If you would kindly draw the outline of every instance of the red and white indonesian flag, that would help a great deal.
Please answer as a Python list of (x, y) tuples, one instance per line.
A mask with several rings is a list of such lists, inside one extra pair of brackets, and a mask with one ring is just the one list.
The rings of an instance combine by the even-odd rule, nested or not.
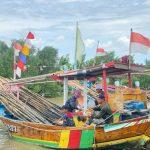
[(97, 48), (96, 52), (96, 56), (105, 56), (107, 54), (105, 50), (102, 48)]
[(133, 52), (137, 52), (146, 54), (150, 53), (150, 39), (147, 38), (140, 34), (135, 32), (131, 32), (131, 36), (130, 40), (131, 46), (131, 51)]

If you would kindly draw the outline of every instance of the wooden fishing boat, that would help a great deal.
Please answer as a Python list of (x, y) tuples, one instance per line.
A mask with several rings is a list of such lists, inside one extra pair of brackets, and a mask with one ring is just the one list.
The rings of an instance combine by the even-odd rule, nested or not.
[(136, 141), (140, 141), (144, 143), (150, 140), (150, 119), (142, 119), (138, 121), (135, 121), (123, 123), (107, 125), (96, 127), (91, 126), (89, 127), (67, 127), (55, 126), (44, 124), (32, 123), (30, 122), (16, 121), (2, 117), (0, 117), (0, 119), (8, 129), (13, 139), (17, 140), (18, 141), (26, 142), (35, 144), (52, 148), (73, 149), (87, 149), (99, 147), (103, 147), (126, 142)]
[[(118, 144), (126, 142), (137, 141), (142, 141), (144, 145), (144, 143), (150, 140), (150, 120), (147, 115), (146, 117), (137, 118), (132, 120), (129, 120), (112, 124), (106, 124), (97, 126), (79, 127), (64, 127), (32, 122), (25, 122), (18, 120), (14, 120), (3, 117), (0, 117), (0, 119), (8, 129), (12, 138), (17, 140), (36, 144), (48, 147), (61, 149), (87, 149), (101, 147)], [(84, 80), (85, 89), (87, 88), (86, 82), (88, 78), (100, 75), (104, 76), (103, 77), (103, 86), (106, 99), (110, 104), (107, 89), (106, 75), (124, 74), (128, 73), (130, 79), (130, 73), (138, 71), (143, 71), (143, 66), (131, 65), (129, 70), (128, 64), (124, 64), (112, 62), (105, 64), (91, 68), (89, 68), (82, 70), (69, 71), (63, 74), (52, 75), (55, 79), (64, 81), (64, 103), (67, 98), (67, 81), (76, 79), (77, 80)], [(84, 90), (84, 113), (87, 108), (87, 91), (88, 90)], [(15, 82), (11, 82), (11, 84), (17, 84), (27, 82), (22, 79)], [(47, 75), (43, 78), (52, 77), (51, 75)], [(131, 80), (129, 79), (129, 84), (131, 84)], [(38, 77), (35, 78), (39, 81)], [(112, 105), (116, 105), (113, 102)]]

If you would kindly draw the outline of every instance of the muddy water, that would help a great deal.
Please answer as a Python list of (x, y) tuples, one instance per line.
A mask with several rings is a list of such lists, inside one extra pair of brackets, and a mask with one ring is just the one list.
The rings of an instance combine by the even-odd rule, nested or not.
[(5, 128), (4, 126), (0, 125), (0, 150), (50, 150), (50, 149), (34, 145), (25, 143), (19, 142), (12, 140)]

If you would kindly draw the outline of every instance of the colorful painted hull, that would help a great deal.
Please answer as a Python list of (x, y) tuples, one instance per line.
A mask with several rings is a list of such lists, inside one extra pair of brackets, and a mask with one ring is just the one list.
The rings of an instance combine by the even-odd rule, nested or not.
[(81, 128), (77, 127), (64, 127), (48, 125), (44, 124), (40, 124), (28, 122), (24, 122), (11, 120), (3, 117), (0, 117), (0, 119), (8, 129), (15, 140), (25, 142), (32, 143), (52, 148), (65, 149), (89, 149), (95, 147), (102, 147), (110, 145), (110, 143), (115, 144), (127, 141), (137, 140), (144, 139), (149, 140), (150, 132), (150, 120), (146, 119), (138, 121), (126, 123), (116, 124), (107, 126), (92, 128), (94, 127), (85, 127)]

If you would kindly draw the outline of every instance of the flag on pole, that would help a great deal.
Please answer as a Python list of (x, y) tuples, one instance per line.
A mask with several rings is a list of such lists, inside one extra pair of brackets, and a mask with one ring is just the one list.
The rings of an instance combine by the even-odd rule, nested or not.
[(16, 74), (20, 79), (21, 75), (21, 70), (17, 65), (16, 72)]
[(35, 38), (33, 33), (29, 32), (26, 38), (29, 39), (34, 39)]
[(76, 45), (75, 58), (76, 59), (75, 62), (78, 63), (76, 62), (81, 63), (82, 61), (82, 57), (85, 51), (85, 48), (84, 43), (82, 38), (81, 33), (77, 25), (76, 34)]
[(96, 51), (96, 56), (105, 56), (107, 54), (106, 51), (102, 48), (97, 48)]
[(31, 40), (35, 39), (34, 34), (30, 32), (27, 34), (26, 40), (25, 38), (25, 43), (21, 49), (20, 50), (19, 55), (19, 59), (17, 65), (16, 74), (20, 79), (21, 75), (21, 71), (25, 71), (27, 69), (25, 64), (27, 63), (27, 57), (30, 53), (30, 49), (32, 45), (31, 42)]
[(22, 49), (22, 53), (27, 56), (28, 54), (29, 56), (29, 46), (25, 43)]
[(130, 47), (132, 52), (137, 52), (141, 53), (146, 54), (150, 53), (150, 39), (140, 34), (135, 32), (131, 32), (130, 42), (130, 46), (132, 47)]
[(20, 43), (16, 42), (14, 42), (13, 45), (13, 47), (15, 51), (14, 54), (15, 52), (15, 56), (19, 56), (19, 53), (22, 49), (22, 47)]

